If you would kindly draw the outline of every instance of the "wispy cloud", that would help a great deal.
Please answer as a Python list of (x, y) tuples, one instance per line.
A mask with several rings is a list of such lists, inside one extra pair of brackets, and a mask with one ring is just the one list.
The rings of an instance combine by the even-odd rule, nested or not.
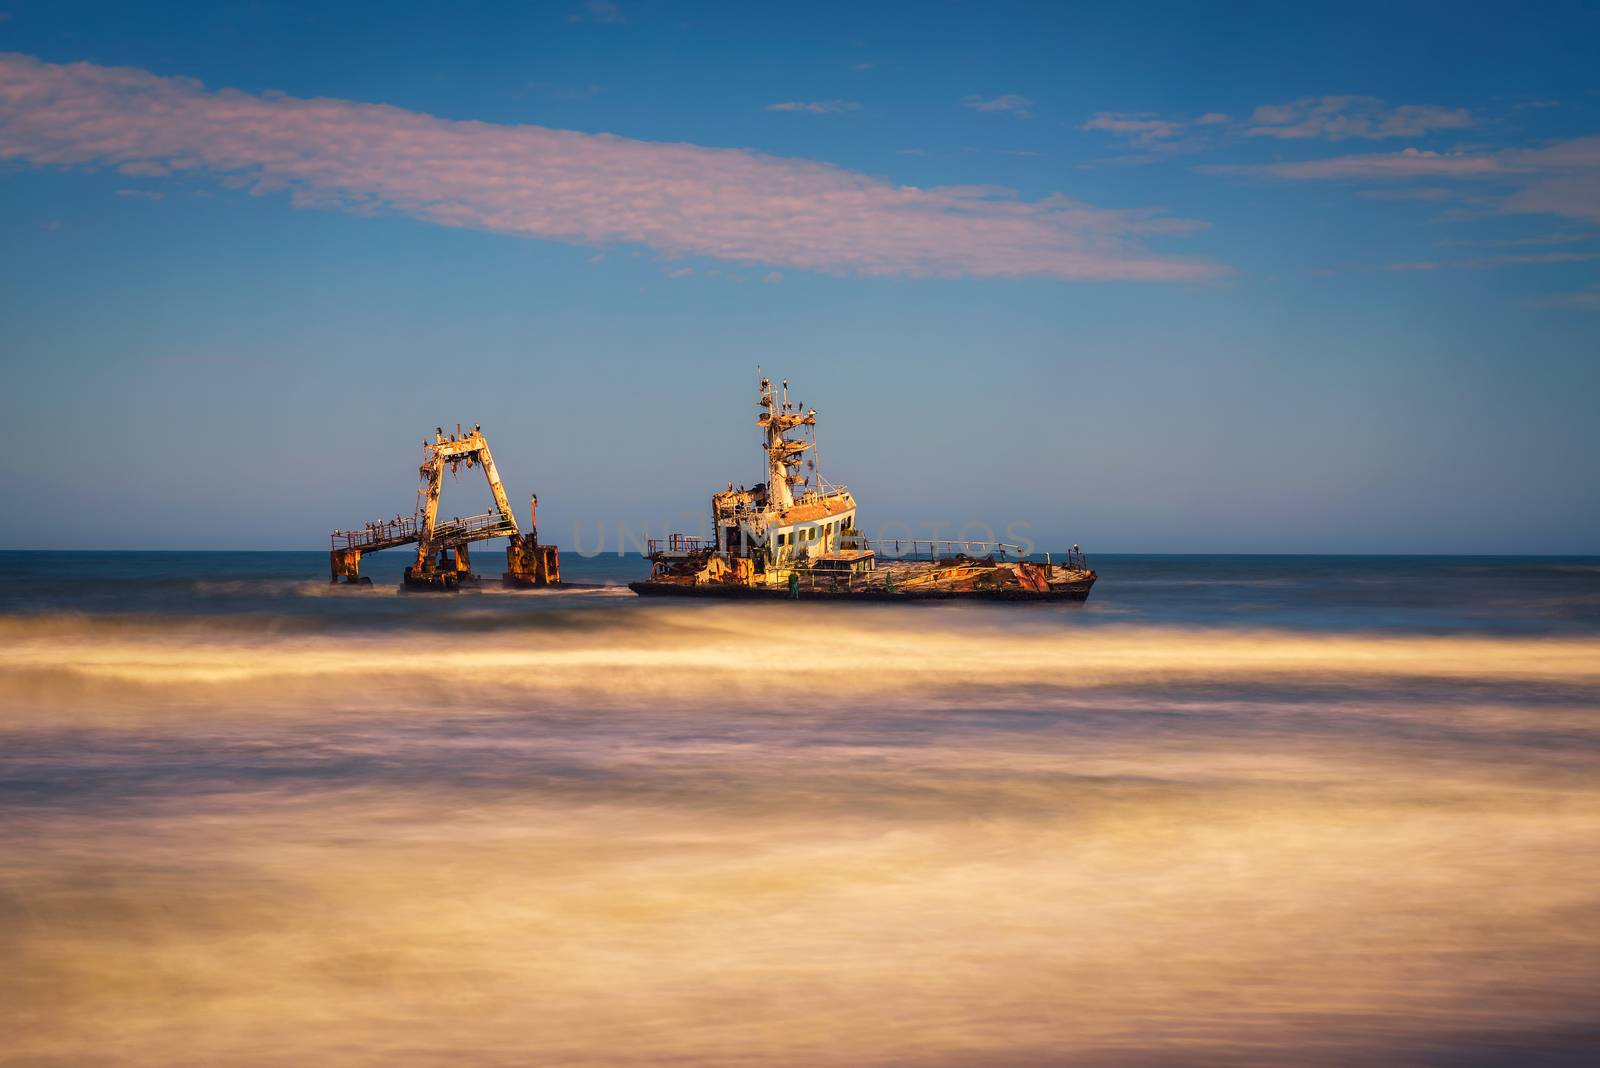
[(118, 173), (132, 177), (164, 177), (171, 174), (171, 169), (161, 164), (148, 161), (138, 161), (122, 164), (117, 167)]
[(1193, 118), (1179, 118), (1148, 113), (1098, 112), (1079, 129), (1107, 132), (1146, 148), (1166, 147), (1186, 132), (1198, 140), (1190, 148), (1238, 137), (1267, 137), (1286, 140), (1381, 139), (1418, 136), (1435, 130), (1460, 129), (1474, 124), (1474, 117), (1467, 109), (1422, 105), (1387, 106), (1381, 99), (1368, 96), (1320, 96), (1256, 107), (1248, 119), (1237, 120), (1225, 112), (1210, 111)]
[(789, 101), (774, 103), (766, 106), (765, 110), (776, 112), (806, 112), (820, 114), (832, 114), (859, 110), (861, 105), (857, 102), (844, 100), (825, 100), (823, 101)]
[(159, 201), (164, 199), (165, 193), (158, 191), (128, 188), (120, 188), (115, 191), (115, 195), (120, 198), (139, 199), (145, 199), (153, 201)]
[(1441, 241), (1441, 245), (1451, 246), (1488, 247), (1511, 247), (1554, 246), (1583, 243), (1600, 240), (1600, 234), (1589, 234), (1569, 232), (1558, 232), (1508, 238)]
[(1087, 131), (1104, 131), (1119, 135), (1137, 145), (1146, 146), (1178, 137), (1186, 130), (1186, 124), (1172, 120), (1161, 119), (1149, 114), (1100, 112), (1081, 125), (1080, 129)]
[(1561, 141), (1542, 148), (1464, 151), (1445, 153), (1409, 148), (1397, 153), (1366, 153), (1295, 162), (1254, 165), (1208, 165), (1197, 169), (1209, 173), (1259, 176), (1290, 180), (1401, 180), (1424, 179), (1479, 181), (1502, 190), (1495, 210), (1517, 214), (1549, 214), (1600, 224), (1600, 135)]
[(383, 209), (445, 225), (595, 246), (635, 243), (669, 256), (700, 255), (738, 262), (869, 275), (1044, 277), (1067, 279), (1191, 280), (1218, 276), (1219, 264), (1149, 251), (1147, 239), (1190, 233), (1204, 225), (1151, 210), (1101, 210), (1059, 194), (1031, 201), (992, 187), (918, 187), (901, 185), (824, 163), (725, 149), (544, 128), (446, 120), (391, 106), (208, 89), (193, 80), (86, 63), (55, 65), (22, 55), (0, 55), (0, 159), (44, 166), (136, 167), (194, 177), (211, 176), (259, 195), (285, 191), (296, 205), (371, 213)]
[(528, 83), (527, 88), (530, 92), (537, 93), (554, 99), (568, 101), (589, 99), (604, 92), (604, 87), (597, 84), (578, 85), (535, 81)]
[(1468, 177), (1493, 175), (1501, 171), (1498, 162), (1490, 155), (1470, 153), (1445, 153), (1408, 148), (1396, 153), (1368, 153), (1294, 162), (1266, 164), (1217, 164), (1197, 168), (1206, 173), (1257, 175), (1288, 179), (1358, 179)]
[(1466, 128), (1474, 123), (1468, 109), (1423, 105), (1388, 106), (1375, 96), (1308, 96), (1289, 103), (1256, 107), (1252, 115), (1246, 135), (1288, 139), (1382, 139), (1419, 136), (1433, 130)]
[(1537, 306), (1579, 309), (1583, 310), (1600, 311), (1600, 283), (1595, 283), (1581, 290), (1551, 294), (1533, 301)]
[(1446, 200), (1458, 195), (1458, 191), (1447, 187), (1433, 186), (1422, 186), (1409, 188), (1389, 189), (1382, 188), (1361, 190), (1357, 195), (1367, 199), (1387, 201), (1435, 201)]
[(989, 98), (971, 94), (962, 100), (963, 106), (980, 112), (1001, 112), (1008, 113), (1019, 119), (1028, 119), (1033, 117), (1034, 102), (1029, 98), (1015, 94), (1007, 94)]
[(1391, 263), (1384, 266), (1383, 270), (1399, 272), (1435, 270), (1443, 267), (1477, 269), (1495, 269), (1509, 267), (1592, 262), (1600, 259), (1600, 252), (1558, 252), (1554, 253), (1524, 253), (1483, 256), (1446, 262), (1434, 261), (1416, 261)]
[(1591, 262), (1600, 259), (1600, 253), (1576, 252), (1552, 252), (1550, 253), (1524, 253), (1482, 257), (1461, 261), (1460, 266), (1476, 268), (1493, 268), (1511, 266), (1540, 265)]
[(611, 0), (587, 0), (581, 12), (576, 12), (568, 16), (568, 21), (575, 22), (590, 21), (604, 23), (621, 23), (626, 21), (619, 4)]

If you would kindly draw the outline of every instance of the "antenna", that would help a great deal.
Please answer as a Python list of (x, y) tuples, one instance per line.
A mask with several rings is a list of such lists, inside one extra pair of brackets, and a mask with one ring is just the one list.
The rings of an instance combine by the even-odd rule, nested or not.
[(819, 494), (824, 492), (825, 482), (820, 473), (820, 455), (817, 443), (817, 425), (814, 419), (815, 412), (813, 410), (807, 413), (814, 417), (809, 427), (812, 445), (810, 461), (812, 470), (815, 476), (815, 489)]

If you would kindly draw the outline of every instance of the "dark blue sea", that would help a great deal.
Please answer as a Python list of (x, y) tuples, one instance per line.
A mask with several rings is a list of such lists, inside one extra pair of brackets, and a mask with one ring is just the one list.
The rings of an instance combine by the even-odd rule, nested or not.
[(1591, 1065), (1600, 1026), (1600, 557), (1097, 556), (1094, 595), (1083, 605), (716, 603), (637, 599), (622, 585), (646, 571), (639, 557), (562, 557), (569, 590), (399, 594), (400, 554), (364, 560), (371, 588), (330, 587), (323, 553), (0, 553), (0, 1065), (869, 1065), (874, 1066)]
[[(1087, 605), (1028, 609), (1021, 618), (1053, 620), (1066, 627), (1130, 624), (1426, 633), (1549, 634), (1600, 632), (1600, 557), (1259, 556), (1106, 554), (1090, 560), (1102, 577)], [(0, 612), (8, 616), (70, 614), (282, 617), (311, 627), (428, 626), (453, 618), (500, 619), (511, 626), (531, 611), (646, 608), (621, 589), (507, 595), (493, 587), (456, 598), (411, 596), (391, 601), (408, 556), (398, 552), (368, 556), (361, 567), (374, 583), (373, 590), (328, 589), (326, 554), (318, 552), (0, 552)], [(621, 586), (647, 576), (648, 564), (636, 554), (568, 555), (562, 557), (563, 576), (572, 584)], [(1005, 626), (1019, 611), (947, 606)], [(503, 569), (490, 551), (475, 564), (491, 580)]]

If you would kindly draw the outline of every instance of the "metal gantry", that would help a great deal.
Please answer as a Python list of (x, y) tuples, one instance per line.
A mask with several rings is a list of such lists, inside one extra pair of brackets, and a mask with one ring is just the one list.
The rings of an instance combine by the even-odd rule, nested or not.
[[(414, 562), (406, 568), (402, 585), (409, 589), (454, 590), (478, 580), (471, 570), (469, 544), (502, 536), (510, 539), (504, 581), (510, 585), (537, 586), (559, 583), (559, 555), (555, 546), (541, 546), (537, 539), (537, 495), (531, 498), (529, 533), (521, 534), (487, 442), (479, 425), (464, 433), (458, 424), (456, 433), (447, 435), (440, 426), (431, 440), (424, 440), (416, 513), (370, 523), (356, 531), (334, 530), (330, 547), (330, 582), (371, 584), (358, 570), (362, 555), (414, 543), (417, 548)], [(495, 504), (494, 511), (439, 521), (438, 514), (445, 468), (457, 475), (461, 467), (482, 469)]]

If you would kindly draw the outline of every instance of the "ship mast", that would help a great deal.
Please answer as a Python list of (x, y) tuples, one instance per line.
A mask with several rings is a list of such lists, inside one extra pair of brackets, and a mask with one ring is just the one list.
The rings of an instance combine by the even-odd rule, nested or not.
[(756, 423), (764, 429), (764, 450), (767, 455), (767, 509), (783, 513), (793, 507), (794, 501), (791, 487), (805, 481), (804, 476), (791, 473), (791, 469), (800, 465), (802, 452), (812, 447), (813, 442), (786, 438), (786, 432), (798, 426), (816, 426), (815, 409), (802, 413), (798, 404), (791, 404), (787, 398), (787, 380), (783, 381), (781, 394), (776, 395), (769, 378), (762, 377), (760, 384), (760, 406), (765, 410)]

